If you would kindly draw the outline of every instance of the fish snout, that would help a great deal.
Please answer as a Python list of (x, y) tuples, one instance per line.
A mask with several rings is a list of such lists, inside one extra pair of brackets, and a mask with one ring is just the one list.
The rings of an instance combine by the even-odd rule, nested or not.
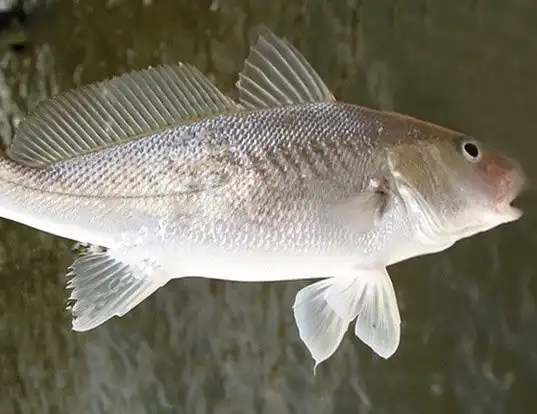
[(522, 191), (526, 187), (527, 179), (520, 165), (514, 160), (494, 154), (488, 154), (484, 160), (484, 174), (493, 191), (493, 198), (498, 209), (506, 209)]

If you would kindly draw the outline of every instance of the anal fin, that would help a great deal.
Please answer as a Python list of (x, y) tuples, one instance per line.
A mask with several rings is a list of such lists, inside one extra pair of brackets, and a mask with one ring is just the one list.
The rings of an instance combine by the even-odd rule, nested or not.
[(73, 317), (73, 331), (88, 331), (102, 324), (114, 316), (123, 316), (162, 286), (168, 282), (169, 277), (165, 276), (161, 270), (148, 260), (143, 260), (137, 265), (126, 264), (114, 258), (111, 251), (86, 251), (83, 255), (77, 258), (71, 267), (68, 275), (69, 279), (67, 287), (72, 290), (70, 300), (74, 302), (70, 307)]

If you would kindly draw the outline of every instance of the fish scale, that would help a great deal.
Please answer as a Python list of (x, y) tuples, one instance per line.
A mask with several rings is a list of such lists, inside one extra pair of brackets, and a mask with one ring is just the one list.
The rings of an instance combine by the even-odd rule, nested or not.
[[(369, 153), (373, 143), (346, 145), (339, 140), (340, 151), (329, 145), (335, 135), (352, 127), (345, 123), (352, 123), (358, 131), (362, 124), (349, 114), (359, 114), (355, 108), (340, 104), (311, 104), (283, 109), (276, 113), (269, 111), (210, 119), (191, 126), (178, 127), (109, 150), (87, 155), (45, 168), (28, 171), (18, 164), (11, 163), (10, 175), (15, 182), (44, 194), (65, 194), (72, 198), (106, 198), (109, 204), (124, 198), (164, 198), (169, 203), (175, 229), (169, 229), (178, 234), (175, 242), (180, 245), (185, 239), (233, 250), (259, 248), (270, 250), (306, 252), (326, 250), (330, 248), (352, 250), (362, 243), (358, 236), (339, 226), (330, 226), (320, 221), (315, 213), (330, 203), (364, 189), (365, 158), (352, 157), (363, 146)], [(207, 194), (194, 189), (207, 187), (205, 170), (201, 170), (202, 180), (191, 186), (184, 186), (185, 178), (199, 163), (209, 164), (215, 160), (210, 148), (221, 146), (224, 141), (227, 149), (224, 163), (214, 173), (224, 182), (219, 191)], [(292, 116), (305, 117), (312, 140), (300, 135), (295, 123), (289, 121)], [(316, 158), (324, 168), (324, 174), (309, 174)], [(164, 162), (171, 153), (179, 155), (172, 167)], [(118, 223), (117, 232), (125, 232), (131, 223)], [(261, 139), (249, 140), (255, 131), (262, 131)], [(140, 210), (145, 201), (139, 200), (137, 206), (133, 201), (132, 208)], [(244, 180), (244, 171), (250, 171), (251, 180)], [(54, 201), (50, 201), (50, 212), (54, 212)], [(321, 135), (326, 131), (331, 131), (330, 135)], [(321, 109), (323, 117), (317, 117)]]
[[(378, 146), (379, 141), (369, 129), (369, 125), (363, 113), (354, 107), (339, 103), (329, 104), (324, 103), (282, 108), (276, 111), (262, 111), (220, 117), (202, 121), (194, 125), (179, 126), (117, 147), (75, 158), (44, 169), (34, 169), (30, 174), (16, 163), (9, 175), (18, 183), (45, 192), (85, 196), (112, 197), (128, 197), (160, 195), (171, 195), (189, 192), (181, 187), (186, 175), (206, 173), (199, 166), (216, 164), (213, 173), (225, 177), (227, 171), (236, 166), (235, 174), (241, 174), (244, 168), (262, 169), (265, 175), (277, 180), (275, 184), (288, 185), (293, 181), (302, 178), (305, 186), (318, 186), (318, 180), (340, 181), (340, 186), (346, 182), (350, 191), (360, 191), (368, 177), (363, 177), (362, 165)], [(304, 119), (308, 129), (289, 121), (292, 117)], [(316, 158), (323, 169), (312, 174)], [(367, 141), (355, 139), (364, 134), (369, 137)], [(202, 179), (197, 185), (202, 188), (206, 185)], [(218, 162), (218, 158), (224, 158), (225, 162)]]

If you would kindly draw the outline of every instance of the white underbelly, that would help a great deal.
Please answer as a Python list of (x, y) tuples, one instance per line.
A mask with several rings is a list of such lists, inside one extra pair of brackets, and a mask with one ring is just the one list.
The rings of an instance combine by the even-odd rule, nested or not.
[(349, 274), (354, 268), (365, 264), (360, 261), (359, 255), (333, 255), (311, 254), (296, 255), (277, 253), (253, 253), (196, 251), (192, 249), (179, 250), (174, 254), (170, 253), (161, 258), (161, 264), (170, 277), (180, 277), (191, 276), (236, 281), (252, 282), (257, 281), (276, 281), (331, 277)]

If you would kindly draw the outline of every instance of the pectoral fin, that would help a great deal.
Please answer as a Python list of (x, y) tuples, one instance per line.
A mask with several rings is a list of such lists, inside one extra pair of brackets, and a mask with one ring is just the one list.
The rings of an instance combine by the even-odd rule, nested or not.
[(368, 231), (376, 225), (385, 213), (390, 200), (394, 195), (390, 188), (389, 182), (387, 178), (373, 179), (368, 188), (361, 193), (349, 198), (334, 204), (328, 211), (329, 217), (337, 222), (341, 225), (355, 231), (362, 232)]
[(355, 276), (343, 276), (322, 280), (307, 287), (298, 292), (293, 308), (299, 334), (314, 359), (316, 367), (322, 362), (330, 357), (337, 349), (349, 324), (356, 318), (355, 334), (375, 352), (384, 358), (389, 358), (398, 347), (400, 338), (400, 318), (394, 289), (388, 274), (385, 269), (363, 270)]
[(371, 193), (367, 192), (334, 205), (329, 211), (329, 216), (341, 225), (358, 232), (365, 232), (371, 229), (378, 223), (385, 211), (389, 196), (386, 194)]
[(73, 315), (73, 331), (88, 331), (102, 324), (114, 316), (123, 316), (167, 282), (169, 278), (165, 276), (158, 269), (153, 269), (149, 266), (143, 267), (143, 259), (138, 266), (127, 265), (111, 256), (111, 251), (99, 251), (99, 249), (85, 248), (81, 256), (75, 260), (68, 275), (69, 280), (67, 288), (72, 289), (70, 299), (74, 304), (70, 307)]

